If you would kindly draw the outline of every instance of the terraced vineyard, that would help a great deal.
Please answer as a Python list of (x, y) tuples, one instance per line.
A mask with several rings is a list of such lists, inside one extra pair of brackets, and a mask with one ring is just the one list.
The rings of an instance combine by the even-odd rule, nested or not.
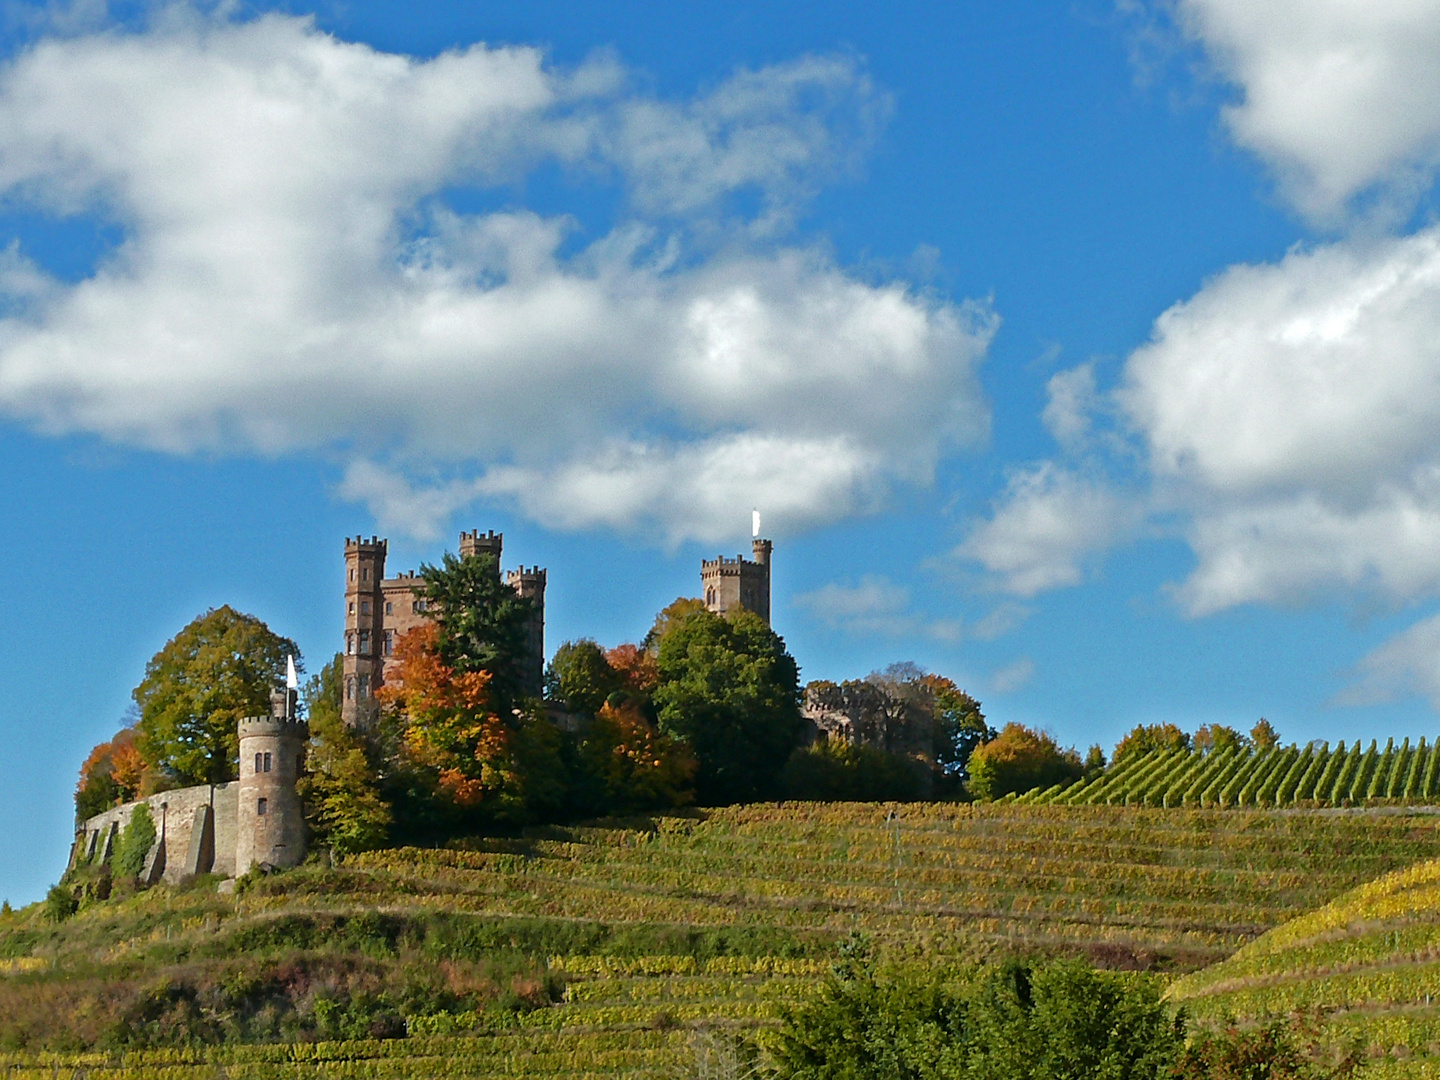
[(1025, 804), (1094, 805), (1205, 808), (1345, 807), (1367, 805), (1432, 804), (1440, 797), (1440, 743), (1428, 745), (1423, 737), (1414, 748), (1406, 738), (1398, 748), (1391, 739), (1382, 751), (1374, 740), (1364, 751), (1358, 741), (1348, 748), (1343, 741), (1332, 751), (1328, 744), (1280, 747), (1257, 751), (1247, 748), (1219, 752), (1177, 751), (1142, 754), (1127, 759), (1084, 782), (1027, 793), (1015, 800)]
[(163, 889), (90, 907), (53, 930), (31, 909), (0, 922), (0, 1013), (94, 1016), (103, 988), (157, 980), (233, 980), (238, 963), (293, 973), (341, 958), (357, 971), (490, 963), (503, 954), (533, 964), (561, 989), (554, 1003), (510, 1012), (456, 1008), (406, 1013), (402, 1038), (54, 1055), (31, 1048), (0, 1053), (7, 1077), (37, 1079), (80, 1068), (90, 1077), (227, 1077), (674, 1076), (691, 1057), (696, 1028), (753, 1031), (774, 1023), (785, 1003), (813, 994), (839, 941), (860, 930), (883, 949), (945, 962), (1020, 950), (1084, 951), (1103, 963), (1200, 967), (1363, 881), (1440, 853), (1440, 816), (1420, 813), (1160, 811), (1118, 807), (803, 804), (740, 807), (601, 828), (550, 829), (516, 840), (477, 842), (468, 850), (390, 850), (353, 858), (334, 870), (311, 868), (273, 876), (239, 897)]
[(1440, 1076), (1440, 859), (1400, 871), (1360, 887), (1324, 907), (1267, 933), (1226, 961), (1181, 979), (1170, 988), (1169, 996), (1202, 1022), (1254, 1022), (1298, 1012), (1319, 1016), (1325, 1037), (1337, 1040), (1359, 1039), (1373, 1053), (1386, 1057), (1372, 1069), (1377, 1076)]

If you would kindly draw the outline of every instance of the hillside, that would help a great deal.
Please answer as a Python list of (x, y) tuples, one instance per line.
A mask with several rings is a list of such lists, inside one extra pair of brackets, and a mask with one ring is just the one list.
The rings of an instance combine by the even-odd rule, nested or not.
[(1295, 1012), (1313, 1015), (1325, 1039), (1359, 1039), (1373, 1054), (1387, 1057), (1377, 1075), (1440, 1076), (1440, 860), (1431, 860), (1363, 885), (1317, 910), (1274, 929), (1223, 962), (1179, 980), (1170, 988), (1169, 996), (1199, 1021), (1218, 1024), (1231, 1019), (1247, 1024)]
[[(391, 850), (355, 857), (334, 868), (311, 866), (251, 882), (236, 896), (216, 895), (212, 880), (95, 904), (56, 927), (30, 908), (0, 923), (0, 1065), (10, 1077), (51, 1077), (56, 1067), (86, 1067), (89, 1080), (110, 1076), (277, 1076), (662, 1075), (688, 1060), (695, 1027), (754, 1029), (815, 988), (840, 942), (857, 930), (891, 953), (959, 960), (1019, 951), (1080, 951), (1107, 965), (1195, 969), (1371, 878), (1440, 854), (1440, 814), (1156, 811), (1103, 807), (822, 804), (766, 804), (582, 828), (540, 830), (520, 839), (473, 842), (468, 850)], [(194, 1038), (228, 1040), (223, 1047), (165, 1049)]]

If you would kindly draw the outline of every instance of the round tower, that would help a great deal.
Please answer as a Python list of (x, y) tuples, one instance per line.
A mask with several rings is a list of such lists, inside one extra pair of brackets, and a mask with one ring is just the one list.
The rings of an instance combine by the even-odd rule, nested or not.
[(288, 867), (298, 865), (306, 855), (306, 839), (303, 807), (296, 787), (309, 734), (307, 725), (295, 717), (296, 691), (280, 690), (272, 694), (271, 716), (242, 719), (238, 725), (240, 753), (235, 874), (240, 875), (257, 865)]

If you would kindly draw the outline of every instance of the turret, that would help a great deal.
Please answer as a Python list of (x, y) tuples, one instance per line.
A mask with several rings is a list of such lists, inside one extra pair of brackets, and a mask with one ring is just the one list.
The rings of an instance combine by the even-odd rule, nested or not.
[(522, 597), (531, 601), (532, 609), (527, 625), (526, 653), (522, 661), (522, 686), (527, 694), (537, 697), (543, 694), (543, 676), (545, 659), (544, 628), (544, 611), (547, 576), (546, 570), (539, 567), (526, 568), (522, 565), (518, 569), (505, 573), (505, 582)]
[(482, 535), (478, 529), (471, 532), (461, 532), (459, 543), (459, 554), (461, 558), (483, 555), (493, 556), (498, 571), (502, 554), (503, 540), (503, 533), (496, 533), (492, 530)]
[(721, 615), (737, 607), (752, 612), (770, 624), (771, 567), (772, 541), (755, 537), (752, 544), (753, 561), (747, 560), (741, 554), (732, 559), (721, 556), (713, 560), (702, 560), (701, 574), (703, 599), (708, 610)]
[(373, 694), (382, 683), (383, 605), (382, 581), (384, 577), (387, 541), (372, 536), (368, 541), (358, 536), (346, 539), (345, 644), (343, 662), (342, 717), (347, 726), (368, 726), (374, 714)]
[(246, 718), (239, 722), (240, 772), (238, 795), (235, 874), (241, 875), (254, 866), (288, 867), (298, 865), (306, 855), (306, 838), (303, 808), (297, 788), (309, 732), (307, 725), (296, 717), (296, 690), (277, 690), (272, 694), (270, 716)]

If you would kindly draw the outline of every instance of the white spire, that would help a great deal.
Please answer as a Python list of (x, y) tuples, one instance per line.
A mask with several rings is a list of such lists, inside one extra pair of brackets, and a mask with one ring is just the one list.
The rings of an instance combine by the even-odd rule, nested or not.
[(756, 509), (752, 509), (752, 536), (758, 538), (760, 534), (760, 512)]
[(287, 689), (292, 690), (298, 690), (298, 677), (293, 656), (287, 654), (287, 662), (286, 685)]

